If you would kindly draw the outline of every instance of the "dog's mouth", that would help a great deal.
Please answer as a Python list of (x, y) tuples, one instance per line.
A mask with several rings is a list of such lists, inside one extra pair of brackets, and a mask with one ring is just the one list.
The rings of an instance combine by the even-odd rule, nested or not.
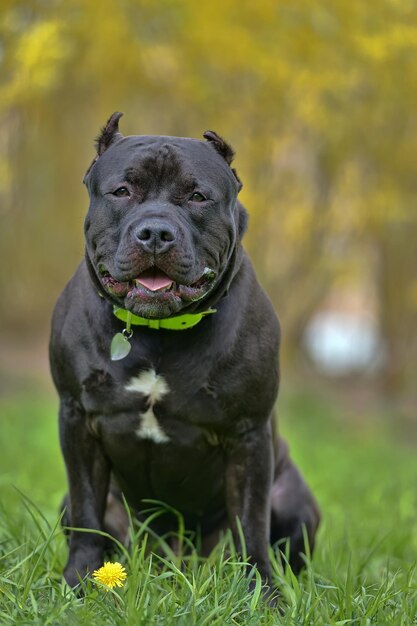
[(129, 308), (137, 308), (133, 305), (143, 305), (160, 302), (161, 304), (179, 300), (184, 303), (188, 303), (197, 301), (204, 297), (212, 288), (216, 275), (212, 269), (206, 268), (198, 280), (190, 284), (184, 284), (177, 282), (156, 266), (150, 267), (131, 280), (122, 282), (116, 280), (104, 267), (100, 265), (99, 270), (101, 283), (106, 291), (111, 295), (119, 299), (124, 299), (126, 304), (130, 304)]
[(153, 292), (164, 290), (164, 291), (169, 290), (172, 286), (174, 282), (170, 277), (160, 270), (155, 267), (144, 271), (134, 281), (136, 286), (142, 286), (149, 290)]

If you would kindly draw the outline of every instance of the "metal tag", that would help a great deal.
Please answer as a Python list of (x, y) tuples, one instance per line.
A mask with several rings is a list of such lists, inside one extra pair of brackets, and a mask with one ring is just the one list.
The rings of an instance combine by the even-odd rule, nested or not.
[(120, 360), (126, 357), (130, 353), (131, 349), (131, 345), (128, 339), (121, 333), (116, 333), (112, 338), (110, 350), (111, 360), (114, 361)]

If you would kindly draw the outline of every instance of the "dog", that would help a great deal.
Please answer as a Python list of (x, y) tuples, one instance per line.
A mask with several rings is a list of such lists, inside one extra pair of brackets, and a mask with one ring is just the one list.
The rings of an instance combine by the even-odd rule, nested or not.
[[(60, 398), (59, 421), (60, 442), (67, 472), (69, 490), (65, 502), (64, 526), (105, 531), (122, 541), (127, 532), (121, 495), (140, 520), (147, 506), (145, 499), (162, 501), (182, 514), (186, 529), (200, 533), (202, 553), (209, 553), (225, 528), (230, 528), (239, 550), (243, 533), (247, 554), (260, 573), (267, 588), (272, 580), (267, 546), (288, 537), (290, 566), (297, 574), (304, 564), (305, 535), (312, 551), (320, 516), (316, 501), (288, 453), (287, 444), (275, 434), (274, 405), (278, 393), (280, 328), (270, 301), (258, 283), (250, 261), (241, 244), (247, 224), (247, 212), (237, 198), (242, 185), (236, 170), (232, 168), (233, 149), (214, 131), (204, 132), (204, 140), (163, 136), (123, 136), (119, 129), (120, 112), (112, 115), (96, 140), (97, 154), (83, 179), (91, 200), (85, 223), (85, 258), (59, 298), (53, 316), (50, 349), (51, 372)], [(63, 577), (74, 588), (86, 574), (102, 565), (106, 539), (100, 534), (71, 530), (69, 540), (69, 556)], [(155, 521), (155, 531), (161, 533), (178, 530), (176, 518), (167, 514)]]

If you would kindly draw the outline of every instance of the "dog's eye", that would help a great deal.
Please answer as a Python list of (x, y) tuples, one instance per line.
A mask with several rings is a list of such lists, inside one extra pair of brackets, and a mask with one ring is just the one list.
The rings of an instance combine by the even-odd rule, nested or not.
[(121, 187), (117, 189), (111, 194), (117, 197), (126, 197), (130, 196), (130, 194), (129, 190), (125, 187)]
[(206, 197), (202, 194), (198, 192), (194, 192), (191, 197), (190, 200), (194, 202), (202, 202), (206, 200)]

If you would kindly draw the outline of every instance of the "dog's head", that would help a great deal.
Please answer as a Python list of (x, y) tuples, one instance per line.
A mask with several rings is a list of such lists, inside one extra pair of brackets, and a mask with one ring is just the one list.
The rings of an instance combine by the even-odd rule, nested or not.
[(115, 304), (146, 318), (164, 318), (184, 312), (200, 311), (215, 303), (227, 290), (240, 262), (240, 241), (246, 226), (246, 212), (237, 199), (241, 184), (234, 169), (230, 167), (234, 152), (227, 143), (212, 131), (204, 133), (206, 141), (164, 136), (123, 136), (117, 128), (121, 113), (114, 113), (97, 139), (97, 155), (83, 179), (90, 193), (90, 205), (85, 224), (87, 266), (99, 291)]

